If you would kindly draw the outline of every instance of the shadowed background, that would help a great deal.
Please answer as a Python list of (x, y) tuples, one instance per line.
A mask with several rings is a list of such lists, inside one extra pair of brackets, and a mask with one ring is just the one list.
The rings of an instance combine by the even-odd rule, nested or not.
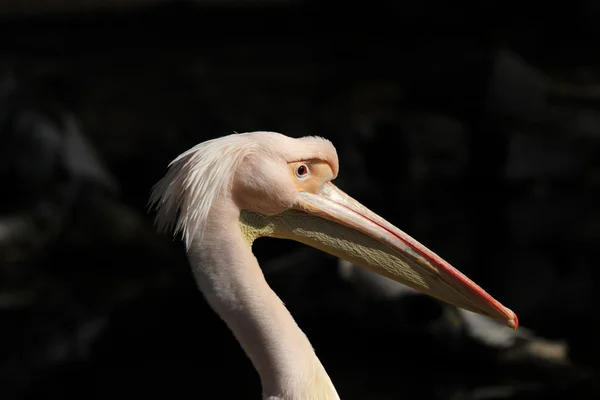
[[(338, 186), (443, 257), (516, 312), (527, 335), (518, 338), (500, 326), (481, 336), (463, 314), (422, 296), (386, 297), (332, 257), (296, 243), (261, 238), (253, 247), (269, 281), (307, 334), (343, 399), (515, 399), (594, 398), (600, 395), (598, 260), (600, 228), (600, 65), (598, 43), (600, 1), (578, 1), (528, 10), (518, 3), (498, 2), (466, 6), (435, 1), (388, 4), (379, 1), (334, 6), (328, 2), (294, 1), (64, 1), (48, 2), (30, 0), (0, 3), (0, 398), (35, 399), (43, 397), (108, 399), (120, 395), (180, 398), (260, 398), (259, 377), (225, 325), (210, 309), (195, 285), (180, 242), (156, 233), (146, 206), (150, 190), (175, 156), (199, 142), (236, 131), (273, 130), (292, 136), (319, 135), (334, 141), (340, 160)], [(508, 335), (508, 339), (489, 338), (496, 330)]]

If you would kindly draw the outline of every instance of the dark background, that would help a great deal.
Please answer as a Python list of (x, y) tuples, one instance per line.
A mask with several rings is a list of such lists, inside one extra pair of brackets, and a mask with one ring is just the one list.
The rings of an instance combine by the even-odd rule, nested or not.
[(599, 398), (598, 256), (600, 252), (600, 69), (599, 34), (600, 1), (580, 1), (532, 4), (494, 1), (476, 4), (429, 1), (387, 3), (376, 1), (343, 4), (305, 1), (241, 2), (89, 1), (8, 1), (0, 4), (0, 314), (0, 399), (154, 397), (185, 398), (260, 398), (259, 379), (237, 342), (197, 291), (180, 243), (155, 232), (146, 206), (150, 190), (175, 156), (200, 141), (238, 131), (273, 130), (292, 136), (321, 135), (334, 141), (341, 161), (337, 185), (451, 262), (519, 315), (522, 326), (568, 348), (568, 362), (554, 363), (536, 356), (508, 357), (506, 351), (469, 338), (465, 327), (436, 302), (425, 299), (375, 300), (341, 278), (334, 258), (294, 243), (261, 238), (254, 248), (269, 281), (307, 334), (344, 399), (510, 399)]

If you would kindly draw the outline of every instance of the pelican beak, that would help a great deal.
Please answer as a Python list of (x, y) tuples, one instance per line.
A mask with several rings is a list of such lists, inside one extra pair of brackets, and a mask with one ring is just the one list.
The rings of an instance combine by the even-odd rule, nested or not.
[(518, 325), (518, 319), (515, 313), (497, 301), (476, 284), (440, 257), (408, 235), (359, 203), (329, 182), (325, 184), (315, 193), (301, 192), (293, 209), (277, 216), (267, 217), (259, 224), (270, 227), (265, 235), (296, 240), (326, 252), (413, 288), (438, 299), (467, 310), (482, 314), (499, 321), (511, 328), (516, 329)]

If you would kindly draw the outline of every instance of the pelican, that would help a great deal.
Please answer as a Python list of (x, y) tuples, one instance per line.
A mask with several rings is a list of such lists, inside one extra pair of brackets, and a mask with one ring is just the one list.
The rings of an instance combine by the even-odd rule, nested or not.
[(294, 240), (314, 247), (458, 307), (490, 317), (513, 329), (519, 325), (516, 314), (493, 298), (468, 278), (426, 247), (364, 206), (331, 183), (338, 176), (338, 157), (334, 145), (324, 138), (313, 136), (293, 138), (274, 132), (259, 131), (225, 136), (203, 142), (179, 155), (171, 162), (165, 175), (153, 188), (149, 204), (156, 212), (156, 229), (181, 235), (197, 285), (211, 307), (227, 325), (251, 361), (261, 380), (262, 398), (272, 400), (328, 400), (339, 399), (336, 389), (308, 340), (280, 299), (267, 283), (252, 250), (252, 244), (259, 236)]

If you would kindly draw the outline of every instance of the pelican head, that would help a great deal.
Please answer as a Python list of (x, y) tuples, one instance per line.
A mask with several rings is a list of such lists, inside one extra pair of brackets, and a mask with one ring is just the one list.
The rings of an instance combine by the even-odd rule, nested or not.
[(172, 162), (166, 176), (155, 186), (152, 201), (159, 209), (157, 220), (161, 228), (168, 229), (175, 223), (175, 231), (181, 233), (188, 250), (195, 243), (203, 241), (212, 232), (208, 222), (218, 204), (227, 200), (235, 205), (238, 228), (248, 245), (256, 239), (264, 236), (294, 240), (311, 246), (406, 285), (440, 300), (499, 321), (515, 330), (519, 324), (516, 314), (496, 300), (476, 284), (436, 254), (404, 232), (367, 208), (335, 186), (332, 181), (338, 176), (338, 157), (332, 142), (319, 137), (292, 138), (275, 132), (252, 132), (242, 134), (234, 134), (204, 142), (182, 154)]

